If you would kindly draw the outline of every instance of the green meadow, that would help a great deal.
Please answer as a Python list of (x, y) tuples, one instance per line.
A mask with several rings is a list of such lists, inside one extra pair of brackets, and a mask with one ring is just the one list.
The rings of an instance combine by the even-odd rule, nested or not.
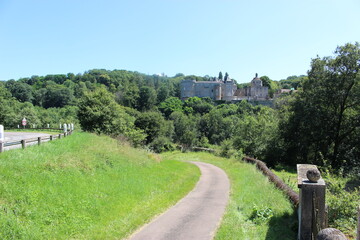
[(144, 150), (138, 150), (105, 136), (99, 136), (87, 133), (75, 133), (69, 137), (28, 148), (8, 151), (0, 154), (0, 239), (120, 239), (124, 238), (155, 216), (164, 211), (188, 193), (195, 185), (199, 177), (200, 172), (194, 165), (179, 161), (163, 160), (159, 156)]

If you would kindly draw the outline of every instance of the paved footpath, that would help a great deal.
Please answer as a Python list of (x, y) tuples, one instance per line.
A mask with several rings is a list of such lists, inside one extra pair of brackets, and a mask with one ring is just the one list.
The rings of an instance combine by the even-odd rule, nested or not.
[(199, 181), (194, 189), (184, 198), (177, 203), (177, 204), (145, 226), (132, 236), (129, 240), (209, 240), (213, 238), (221, 219), (228, 201), (230, 185), (228, 177), (222, 169), (210, 164), (199, 162), (191, 162), (200, 168), (202, 174)]

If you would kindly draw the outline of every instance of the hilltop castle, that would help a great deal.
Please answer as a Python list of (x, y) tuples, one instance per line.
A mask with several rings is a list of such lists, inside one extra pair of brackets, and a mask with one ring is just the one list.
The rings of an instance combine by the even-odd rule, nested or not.
[(214, 81), (203, 81), (187, 80), (183, 80), (180, 85), (181, 91), (181, 99), (184, 100), (191, 97), (209, 97), (214, 100), (236, 101), (245, 100), (268, 100), (268, 87), (264, 87), (262, 81), (259, 77), (257, 73), (251, 82), (251, 86), (249, 87), (238, 89), (234, 81), (228, 77), (223, 81), (217, 78), (214, 79)]

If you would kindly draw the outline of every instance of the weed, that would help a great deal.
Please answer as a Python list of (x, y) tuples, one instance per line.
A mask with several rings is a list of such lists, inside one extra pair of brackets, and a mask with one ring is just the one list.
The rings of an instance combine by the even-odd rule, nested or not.
[(253, 205), (252, 213), (251, 214), (249, 219), (253, 221), (253, 222), (257, 224), (261, 224), (269, 220), (270, 220), (271, 217), (273, 217), (273, 212), (272, 208), (268, 207), (260, 207), (256, 205)]

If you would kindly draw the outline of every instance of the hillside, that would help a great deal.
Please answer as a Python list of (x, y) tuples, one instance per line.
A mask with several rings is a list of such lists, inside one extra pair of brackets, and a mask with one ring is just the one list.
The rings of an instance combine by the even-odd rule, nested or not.
[(78, 238), (87, 239), (92, 238), (97, 239), (122, 238), (143, 224), (153, 216), (160, 213), (173, 204), (193, 188), (198, 179), (199, 171), (195, 166), (187, 163), (175, 161), (162, 161), (160, 157), (145, 151), (132, 148), (108, 137), (84, 133), (75, 133), (70, 137), (23, 150), (13, 150), (0, 154), (0, 239), (59, 239)]

